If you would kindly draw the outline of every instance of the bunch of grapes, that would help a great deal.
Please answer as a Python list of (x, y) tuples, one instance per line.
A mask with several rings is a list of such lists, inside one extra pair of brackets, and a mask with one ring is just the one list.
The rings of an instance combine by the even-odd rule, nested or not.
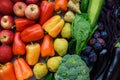
[(106, 49), (106, 43), (107, 39), (106, 41), (107, 36), (108, 36), (104, 26), (102, 22), (99, 22), (98, 24), (98, 28), (94, 33), (92, 37), (88, 42), (86, 49), (82, 52), (82, 59), (89, 65), (93, 64), (97, 61), (97, 57), (102, 50)]

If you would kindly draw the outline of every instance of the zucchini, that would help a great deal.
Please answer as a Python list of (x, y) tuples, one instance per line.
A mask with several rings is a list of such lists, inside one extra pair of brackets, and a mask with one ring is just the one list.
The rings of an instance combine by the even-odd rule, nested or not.
[(104, 2), (104, 0), (89, 0), (88, 11), (87, 11), (90, 21), (91, 26), (93, 29), (96, 24), (99, 16), (101, 12), (102, 7)]

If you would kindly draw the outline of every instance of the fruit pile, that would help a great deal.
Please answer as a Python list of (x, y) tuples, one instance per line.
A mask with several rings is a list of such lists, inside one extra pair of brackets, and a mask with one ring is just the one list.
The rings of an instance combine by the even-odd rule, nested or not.
[[(98, 2), (95, 1), (97, 0), (81, 0), (83, 1), (77, 0), (24, 0), (1, 0), (0, 3), (0, 80), (8, 80), (10, 79), (15, 80), (38, 79), (53, 80), (54, 76), (53, 76), (59, 67), (60, 63), (62, 59), (66, 54), (70, 54), (79, 55), (78, 57), (82, 57), (83, 61), (80, 65), (84, 64), (86, 67), (88, 70), (88, 67), (84, 62), (84, 61), (89, 65), (91, 65), (96, 62), (97, 58), (101, 51), (105, 50), (106, 45), (106, 41), (107, 35), (108, 35), (102, 22), (99, 22), (97, 25), (98, 18), (100, 14), (104, 0), (98, 0)], [(84, 79), (83, 78), (80, 71), (80, 78)], [(69, 64), (73, 60), (69, 60)], [(86, 73), (90, 73), (87, 69)], [(96, 3), (99, 5), (92, 5)], [(75, 72), (70, 72), (70, 74), (74, 73)], [(6, 75), (6, 73), (10, 74), (11, 75)], [(72, 70), (75, 71), (75, 68)], [(61, 72), (60, 76), (63, 73)], [(86, 46), (87, 43), (87, 48)]]

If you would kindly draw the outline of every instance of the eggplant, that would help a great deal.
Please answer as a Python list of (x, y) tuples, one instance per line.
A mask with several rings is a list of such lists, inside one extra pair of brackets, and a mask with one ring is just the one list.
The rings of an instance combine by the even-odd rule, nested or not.
[(116, 48), (115, 51), (114, 59), (113, 60), (109, 68), (106, 72), (106, 74), (104, 74), (104, 80), (120, 80), (120, 75), (119, 77), (120, 71), (120, 48)]
[(108, 54), (106, 49), (103, 49), (99, 54), (98, 58), (94, 66), (93, 67), (93, 68), (90, 73), (90, 76), (91, 80), (98, 80), (96, 79), (100, 77), (98, 76), (102, 76), (101, 75), (105, 69), (108, 63), (109, 59)]

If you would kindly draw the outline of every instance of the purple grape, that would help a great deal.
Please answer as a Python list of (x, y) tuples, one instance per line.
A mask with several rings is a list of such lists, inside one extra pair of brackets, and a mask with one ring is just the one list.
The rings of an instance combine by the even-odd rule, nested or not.
[(90, 62), (96, 62), (97, 58), (97, 56), (95, 52), (90, 52), (89, 57)]
[(106, 45), (105, 44), (105, 41), (101, 38), (99, 38), (97, 39), (102, 46)]
[(104, 31), (104, 26), (102, 22), (99, 22), (98, 25), (98, 30), (102, 31), (103, 29)]
[(107, 32), (105, 31), (101, 31), (101, 37), (104, 39), (108, 38), (107, 37)]
[(99, 38), (100, 36), (100, 32), (96, 31), (94, 34), (94, 38)]
[(93, 46), (96, 42), (97, 40), (94, 38), (93, 38), (89, 40), (89, 45)]
[(101, 46), (100, 42), (96, 42), (94, 45), (94, 49), (97, 50), (101, 50), (102, 48), (102, 44)]

